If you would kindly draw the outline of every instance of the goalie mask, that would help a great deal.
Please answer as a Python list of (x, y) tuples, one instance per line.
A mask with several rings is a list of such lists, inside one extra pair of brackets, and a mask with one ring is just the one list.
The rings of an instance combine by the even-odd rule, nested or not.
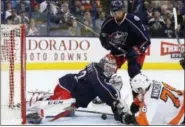
[(105, 57), (100, 60), (99, 64), (100, 66), (103, 70), (103, 74), (108, 78), (109, 78), (114, 74), (116, 73), (118, 68), (117, 67), (116, 58), (115, 60), (114, 56), (110, 55), (106, 55)]

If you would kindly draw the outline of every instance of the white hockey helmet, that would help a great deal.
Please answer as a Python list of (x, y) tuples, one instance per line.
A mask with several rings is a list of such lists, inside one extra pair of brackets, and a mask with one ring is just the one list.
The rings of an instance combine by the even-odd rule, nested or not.
[(137, 93), (139, 93), (139, 89), (143, 89), (141, 90), (145, 93), (147, 89), (148, 87), (149, 89), (150, 84), (151, 86), (152, 81), (148, 79), (148, 77), (143, 74), (140, 73), (136, 75), (131, 81), (131, 86), (133, 91)]

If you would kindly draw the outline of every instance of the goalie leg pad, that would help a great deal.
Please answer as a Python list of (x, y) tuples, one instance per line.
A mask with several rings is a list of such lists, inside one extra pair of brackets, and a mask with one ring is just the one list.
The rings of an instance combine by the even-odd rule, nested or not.
[[(28, 122), (30, 123), (39, 124), (39, 121), (40, 123), (42, 119), (47, 118), (47, 116), (58, 116), (58, 114), (62, 114), (61, 113), (66, 111), (67, 109), (70, 113), (69, 112), (70, 117), (72, 114), (74, 117), (74, 111), (75, 105), (74, 107), (76, 100), (73, 98), (69, 99), (63, 100), (48, 100), (38, 101), (34, 104), (31, 105), (33, 106), (28, 106), (27, 109), (27, 118), (29, 119)], [(62, 117), (64, 117), (63, 115)]]

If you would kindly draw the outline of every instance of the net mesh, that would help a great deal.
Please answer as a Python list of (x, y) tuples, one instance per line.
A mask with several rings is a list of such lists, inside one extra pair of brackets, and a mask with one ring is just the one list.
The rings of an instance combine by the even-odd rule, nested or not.
[(1, 114), (2, 124), (21, 124), (21, 121), (24, 125), (25, 121), (25, 77), (26, 72), (25, 65), (26, 61), (25, 56), (26, 54), (25, 49), (25, 32), (24, 25), (1, 25)]

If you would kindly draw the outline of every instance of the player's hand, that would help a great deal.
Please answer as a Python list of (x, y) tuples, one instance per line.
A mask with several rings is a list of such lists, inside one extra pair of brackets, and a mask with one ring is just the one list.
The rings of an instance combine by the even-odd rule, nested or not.
[(112, 107), (112, 112), (113, 110), (115, 120), (118, 121), (122, 122), (123, 118), (122, 120), (123, 115), (127, 114), (131, 114), (130, 110), (129, 110), (128, 106), (125, 102), (125, 101), (120, 99), (120, 100), (114, 102), (113, 106)]
[(141, 51), (139, 50), (137, 46), (133, 46), (129, 51), (128, 49), (127, 56), (128, 57), (138, 57), (136, 56), (141, 55)]
[(138, 112), (140, 107), (140, 104), (141, 106), (144, 101), (144, 96), (142, 94), (138, 94), (137, 97), (136, 96), (133, 102), (130, 107), (131, 112), (134, 114)]
[(121, 119), (123, 120), (121, 122), (124, 124), (132, 124), (137, 125), (136, 119), (134, 115), (130, 114), (123, 114)]
[(110, 50), (111, 50), (112, 46), (109, 42), (110, 40), (111, 42), (111, 39), (108, 34), (104, 33), (100, 33), (100, 37), (99, 37), (102, 45), (105, 49)]

